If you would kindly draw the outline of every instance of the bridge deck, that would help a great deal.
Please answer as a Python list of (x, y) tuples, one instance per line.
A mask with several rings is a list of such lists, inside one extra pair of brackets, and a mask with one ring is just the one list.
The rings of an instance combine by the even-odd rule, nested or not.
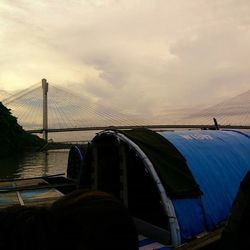
[[(211, 129), (215, 128), (214, 126), (210, 124), (211, 125), (155, 125), (127, 126), (101, 126), (85, 127), (65, 128), (50, 128), (46, 131), (51, 133), (58, 132), (64, 132), (83, 131), (94, 131), (110, 129), (129, 129), (142, 128), (142, 127), (150, 129), (201, 129)], [(219, 127), (223, 129), (250, 129), (250, 126), (234, 125), (220, 125)], [(34, 129), (32, 130), (26, 130), (27, 132), (32, 133), (42, 133), (45, 131), (42, 129)]]

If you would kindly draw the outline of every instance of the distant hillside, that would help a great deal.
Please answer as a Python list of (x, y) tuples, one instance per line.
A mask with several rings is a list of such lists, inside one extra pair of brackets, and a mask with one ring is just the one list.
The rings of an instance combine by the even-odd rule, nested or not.
[(213, 117), (215, 117), (220, 124), (225, 125), (250, 125), (250, 90), (239, 95), (229, 99), (223, 102), (202, 110), (194, 113), (182, 119), (178, 122), (185, 124), (213, 124)]
[(44, 140), (43, 140), (38, 137), (37, 136), (26, 133), (22, 128), (17, 122), (17, 119), (13, 116), (12, 115), (9, 109), (7, 109), (0, 101), (0, 158), (3, 157), (17, 153), (21, 152), (27, 149), (27, 147), (34, 147), (41, 146), (44, 144)]

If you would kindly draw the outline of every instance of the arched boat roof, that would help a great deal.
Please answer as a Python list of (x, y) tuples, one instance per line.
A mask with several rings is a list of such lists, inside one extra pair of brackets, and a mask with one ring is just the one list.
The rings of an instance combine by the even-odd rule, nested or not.
[(199, 186), (203, 194), (199, 199), (192, 199), (180, 200), (174, 199), (172, 200), (182, 232), (182, 238), (188, 239), (194, 234), (204, 231), (209, 231), (214, 229), (222, 222), (227, 219), (232, 203), (236, 196), (241, 181), (250, 169), (250, 136), (239, 131), (225, 130), (194, 130), (192, 131), (181, 131), (173, 133), (160, 132), (161, 135), (174, 145), (185, 158), (188, 166), (195, 180)]
[(117, 131), (104, 131), (98, 134), (93, 140), (94, 143), (101, 143), (103, 139), (105, 140), (110, 136), (120, 138), (129, 138), (126, 142), (130, 147), (130, 141), (136, 145), (144, 152), (146, 157), (152, 164), (161, 181), (167, 195), (171, 200), (180, 228), (180, 233), (182, 241), (192, 238), (193, 236), (205, 231), (210, 231), (214, 229), (221, 223), (226, 220), (233, 201), (235, 197), (241, 181), (250, 168), (250, 139), (249, 135), (237, 131), (227, 130), (193, 130), (169, 132), (155, 132), (145, 129), (135, 129), (137, 130)]
[(132, 129), (134, 130), (111, 131), (107, 131), (101, 132), (98, 136), (94, 138), (93, 142), (97, 144), (99, 140), (102, 143), (109, 140), (109, 137), (116, 137), (120, 140), (125, 140), (127, 137), (126, 143), (130, 147), (134, 144), (142, 151), (153, 165), (156, 171), (162, 180), (163, 184), (165, 187), (169, 196), (177, 198), (181, 198), (194, 197), (199, 196), (201, 192), (192, 175), (186, 163), (185, 159), (175, 146), (167, 140), (161, 135), (151, 130), (145, 129)]

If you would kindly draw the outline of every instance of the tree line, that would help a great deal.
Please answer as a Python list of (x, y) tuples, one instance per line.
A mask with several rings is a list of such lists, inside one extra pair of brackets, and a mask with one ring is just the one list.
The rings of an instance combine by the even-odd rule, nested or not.
[(17, 118), (12, 115), (11, 110), (7, 108), (0, 102), (0, 158), (6, 157), (15, 154), (20, 153), (24, 151), (28, 148), (32, 148), (41, 147), (45, 142), (44, 140), (35, 135), (30, 134), (24, 131), (24, 129), (18, 124), (17, 119)]

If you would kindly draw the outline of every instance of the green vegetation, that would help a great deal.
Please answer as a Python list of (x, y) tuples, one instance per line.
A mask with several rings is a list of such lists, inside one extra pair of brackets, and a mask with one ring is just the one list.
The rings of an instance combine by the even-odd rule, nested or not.
[(28, 133), (24, 131), (22, 127), (17, 123), (17, 119), (11, 113), (9, 109), (7, 109), (0, 101), (0, 158), (1, 158), (18, 153), (25, 151), (28, 148), (35, 148), (40, 147), (44, 145), (45, 141), (37, 136)]

